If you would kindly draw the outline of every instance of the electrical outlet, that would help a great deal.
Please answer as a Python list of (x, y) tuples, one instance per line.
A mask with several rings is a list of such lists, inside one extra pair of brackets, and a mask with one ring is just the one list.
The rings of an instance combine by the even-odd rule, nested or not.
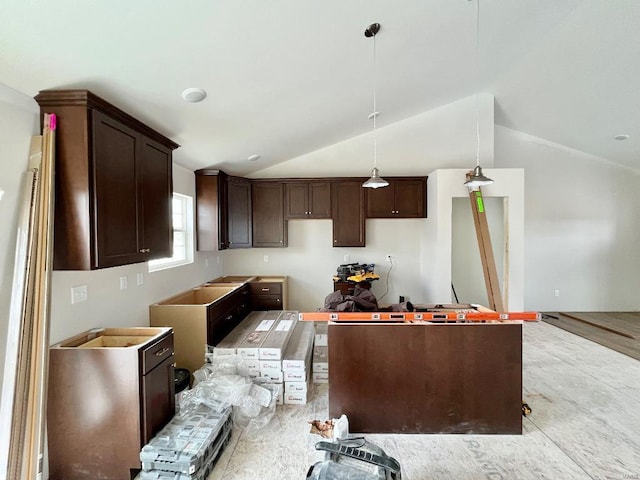
[(87, 285), (76, 286), (71, 288), (71, 303), (74, 304), (83, 302), (87, 301)]
[(343, 258), (343, 260), (345, 263), (349, 263), (350, 259), (350, 255), (349, 254), (345, 254)]
[(263, 261), (266, 263), (270, 262), (269, 261), (269, 257), (268, 255), (264, 255), (263, 257)]
[(121, 276), (120, 279), (120, 290), (124, 290), (127, 289), (128, 285), (128, 277), (126, 276)]
[(555, 297), (559, 297), (560, 296), (560, 292), (559, 289), (555, 289), (554, 291), (554, 295)]
[(207, 257), (205, 260), (205, 267), (208, 268), (209, 266), (209, 260)]
[(387, 262), (391, 262), (391, 255), (389, 254), (386, 255), (386, 260)]
[(142, 273), (137, 273), (136, 280), (137, 286), (139, 286), (143, 285), (144, 281), (144, 274)]

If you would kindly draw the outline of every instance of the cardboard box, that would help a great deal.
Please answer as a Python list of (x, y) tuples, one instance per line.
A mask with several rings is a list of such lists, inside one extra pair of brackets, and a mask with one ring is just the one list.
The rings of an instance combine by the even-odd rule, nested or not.
[(293, 332), (298, 320), (298, 313), (294, 311), (281, 311), (275, 327), (271, 330), (259, 349), (259, 358), (266, 360), (282, 360), (288, 342)]
[(315, 322), (315, 342), (314, 342), (316, 346), (328, 346), (328, 324), (325, 322)]
[(312, 375), (312, 379), (314, 384), (317, 384), (328, 383), (329, 379), (328, 376), (328, 372), (313, 372)]
[(283, 379), (283, 372), (281, 371), (274, 371), (266, 370), (268, 371), (260, 372), (260, 377), (269, 379), (270, 382), (282, 384), (284, 380)]
[(329, 369), (329, 366), (327, 362), (313, 362), (313, 373), (328, 373)]
[(319, 346), (315, 345), (313, 349), (313, 362), (328, 362), (328, 347), (326, 346)]
[(310, 369), (306, 369), (304, 370), (295, 370), (283, 371), (283, 382), (305, 382), (308, 377), (308, 373)]
[(307, 381), (301, 382), (284, 382), (284, 390), (285, 394), (290, 393), (306, 393), (309, 389), (309, 385)]
[(294, 404), (301, 405), (307, 403), (307, 398), (308, 392), (306, 391), (304, 392), (296, 392), (284, 393), (284, 404)]
[(314, 326), (312, 322), (297, 322), (284, 354), (282, 362), (282, 370), (286, 372), (293, 371), (305, 371), (310, 368), (312, 349), (314, 338)]
[(255, 330), (264, 316), (265, 312), (261, 311), (255, 311), (257, 312), (252, 312), (244, 319), (222, 340), (214, 347), (208, 347), (212, 352), (213, 356), (230, 355), (237, 354), (236, 349), (251, 332)]
[(259, 360), (259, 368), (261, 375), (262, 373), (269, 374), (275, 372), (281, 372), (281, 361), (275, 360)]
[(281, 311), (265, 311), (259, 323), (243, 340), (237, 347), (236, 353), (246, 358), (259, 359), (259, 349), (267, 337), (270, 332), (275, 326), (280, 315)]

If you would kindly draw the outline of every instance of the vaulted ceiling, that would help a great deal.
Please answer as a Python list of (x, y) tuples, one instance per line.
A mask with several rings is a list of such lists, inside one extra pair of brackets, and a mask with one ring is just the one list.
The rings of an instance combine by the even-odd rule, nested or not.
[[(482, 91), (495, 95), (496, 123), (623, 164), (640, 170), (640, 3), (636, 0), (480, 0), (479, 42), (476, 33), (476, 0), (322, 0), (193, 0), (186, 3), (168, 0), (59, 0), (53, 1), (3, 0), (0, 15), (0, 82), (33, 97), (39, 90), (55, 88), (88, 88), (183, 145), (174, 155), (177, 162), (187, 167), (223, 166), (232, 173), (246, 174), (369, 131), (372, 106), (373, 42), (364, 36), (365, 27), (376, 21), (383, 27), (376, 38), (377, 94), (380, 127)], [(191, 86), (205, 89), (208, 97), (200, 103), (184, 103), (180, 93)], [(253, 153), (263, 156), (257, 163), (246, 161)], [(617, 134), (629, 135), (628, 141), (613, 140)]]

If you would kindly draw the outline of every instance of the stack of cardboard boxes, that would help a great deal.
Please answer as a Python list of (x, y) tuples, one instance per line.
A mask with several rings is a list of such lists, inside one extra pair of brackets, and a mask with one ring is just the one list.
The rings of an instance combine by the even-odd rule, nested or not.
[(290, 339), (282, 361), (282, 367), (284, 379), (284, 404), (307, 404), (311, 377), (311, 360), (314, 338), (314, 327), (313, 323), (307, 322), (298, 322)]
[(251, 313), (211, 351), (213, 356), (238, 354), (243, 360), (243, 366), (248, 376), (254, 378), (260, 377), (280, 386), (277, 404), (306, 404), (309, 397), (311, 383), (328, 383), (327, 322), (308, 322), (298, 321), (298, 313), (294, 311), (262, 311)]
[(313, 351), (313, 363), (312, 367), (313, 371), (313, 383), (328, 383), (328, 374), (329, 370), (328, 361), (328, 326), (326, 322), (315, 322), (315, 339)]

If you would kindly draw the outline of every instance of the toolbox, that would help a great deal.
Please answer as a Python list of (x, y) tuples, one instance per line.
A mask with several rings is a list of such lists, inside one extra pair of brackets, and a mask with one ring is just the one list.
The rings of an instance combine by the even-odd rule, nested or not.
[(307, 480), (340, 480), (344, 479), (355, 480), (401, 480), (401, 468), (396, 459), (387, 455), (383, 449), (361, 437), (351, 437), (333, 442), (322, 441), (315, 444), (315, 449), (325, 451), (325, 460), (318, 462), (311, 466), (307, 474)]
[(229, 440), (232, 428), (231, 406), (224, 406), (221, 411), (217, 411), (204, 404), (200, 404), (183, 415), (176, 415), (140, 452), (140, 459), (142, 466), (141, 479), (201, 479), (200, 474), (215, 461), (218, 455)]

